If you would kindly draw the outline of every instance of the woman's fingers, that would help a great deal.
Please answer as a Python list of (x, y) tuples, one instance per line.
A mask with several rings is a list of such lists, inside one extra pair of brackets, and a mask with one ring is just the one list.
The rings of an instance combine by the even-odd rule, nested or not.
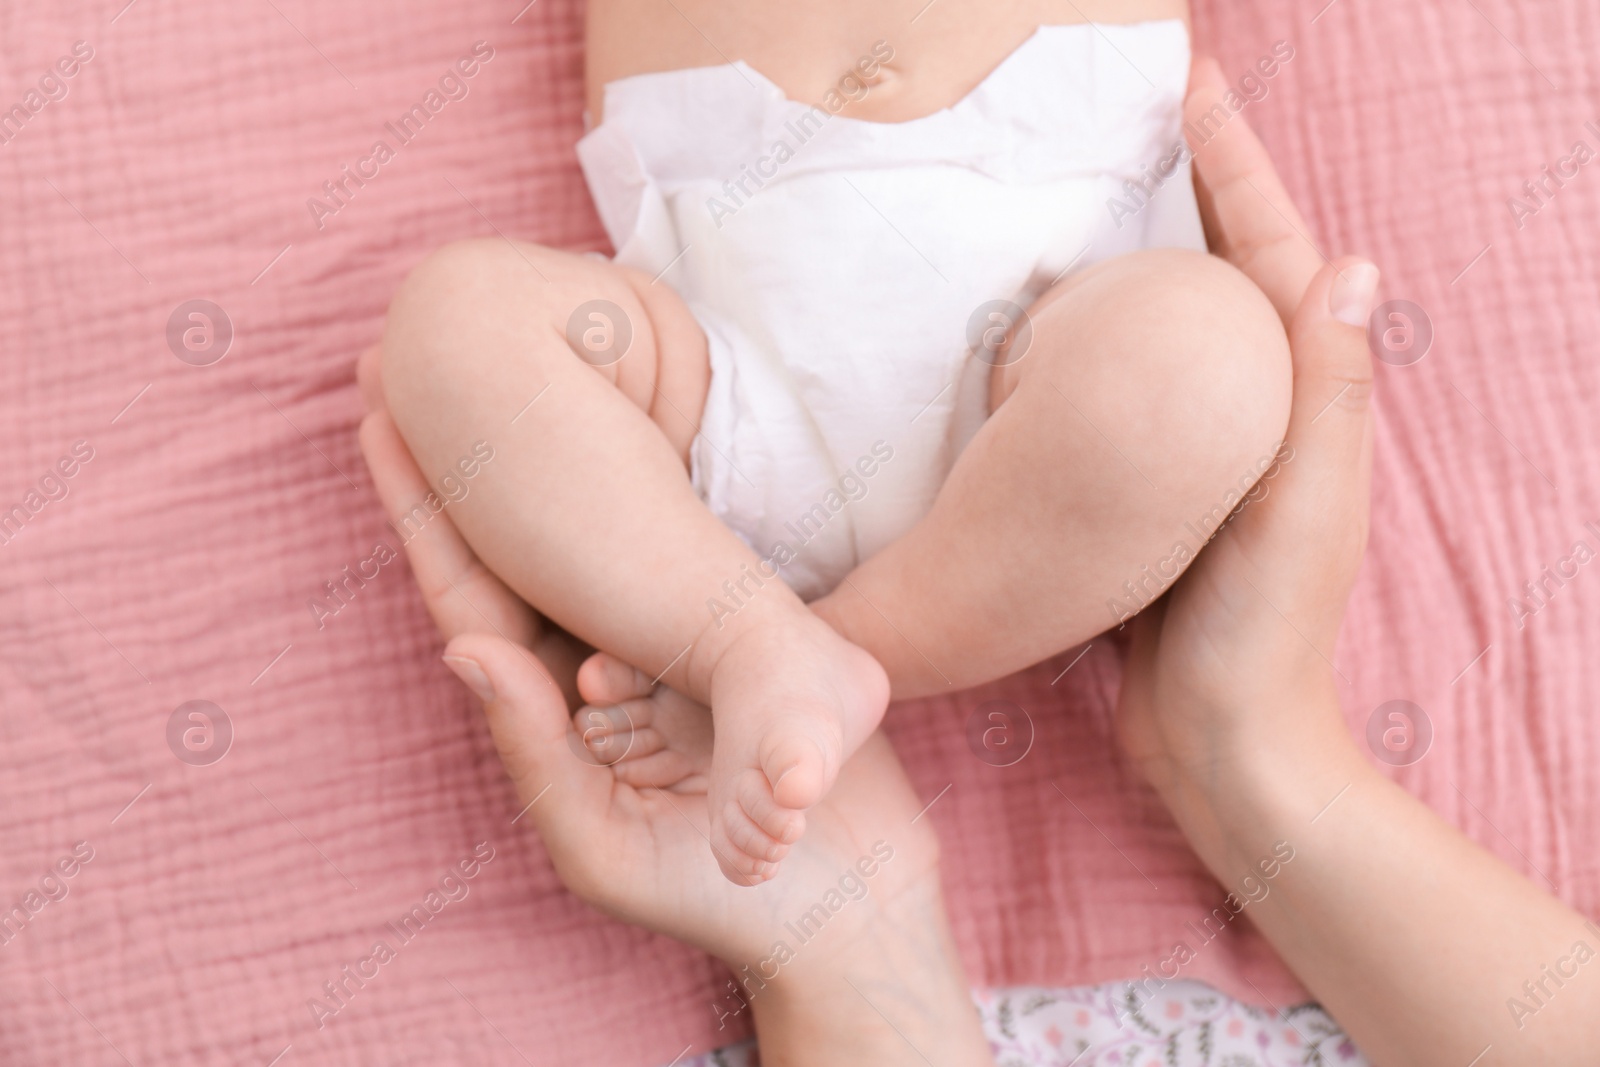
[(1239, 519), (1246, 533), (1261, 549), (1252, 553), (1259, 567), (1288, 569), (1295, 577), (1284, 576), (1293, 585), (1334, 582), (1338, 595), (1312, 598), (1314, 602), (1336, 604), (1340, 612), (1364, 550), (1368, 514), (1371, 455), (1371, 416), (1372, 364), (1364, 326), (1376, 293), (1378, 269), (1366, 260), (1347, 256), (1315, 274), (1289, 327), (1295, 382), (1289, 429), (1279, 469), (1264, 481), (1271, 499), (1249, 505)]
[(414, 574), (432, 616), (447, 639), (475, 631), (489, 631), (526, 646), (538, 636), (537, 616), (494, 575), (484, 568), (446, 514), (444, 499), (430, 489), (386, 410), (371, 411), (362, 421), (359, 440), (387, 516), (403, 543)]
[(366, 410), (370, 412), (387, 409), (381, 383), (381, 362), (382, 354), (381, 345), (375, 344), (365, 350), (358, 359), (357, 371), (358, 385)]
[(1309, 283), (1324, 263), (1261, 142), (1243, 119), (1223, 102), (1230, 91), (1215, 60), (1206, 57), (1196, 61), (1185, 106), (1186, 129), (1194, 155), (1196, 190), (1211, 249), (1238, 267), (1267, 294), (1286, 324), (1290, 322)]
[(1361, 257), (1345, 257), (1319, 271), (1312, 279), (1289, 326), (1295, 383), (1289, 433), (1292, 444), (1327, 455), (1330, 469), (1351, 471), (1368, 421), (1373, 369), (1366, 327), (1379, 283), (1379, 269)]
[(599, 842), (598, 823), (608, 809), (608, 798), (614, 779), (610, 772), (580, 758), (567, 704), (543, 665), (528, 650), (495, 635), (478, 632), (456, 637), (446, 647), (445, 662), (485, 703), (485, 712), (498, 752), (533, 821), (558, 865)]
[(1252, 504), (1238, 520), (1240, 531), (1261, 550), (1251, 554), (1259, 567), (1274, 570), (1288, 586), (1329, 581), (1343, 588), (1336, 599), (1341, 606), (1364, 549), (1370, 472), (1369, 399), (1373, 372), (1364, 328), (1376, 292), (1377, 268), (1361, 259), (1325, 263), (1259, 139), (1226, 99), (1231, 91), (1214, 59), (1195, 62), (1185, 115), (1202, 215), (1213, 250), (1234, 264), (1266, 293), (1289, 329), (1294, 365), (1294, 394), (1290, 424), (1280, 468), (1264, 479), (1265, 491), (1277, 498), (1270, 505)]
[(1291, 323), (1290, 338), (1294, 372), (1294, 388), (1287, 442), (1294, 452), (1282, 490), (1291, 491), (1304, 487), (1315, 498), (1297, 502), (1297, 510), (1311, 516), (1322, 509), (1325, 518), (1345, 517), (1356, 508), (1364, 518), (1368, 503), (1370, 411), (1373, 371), (1365, 324), (1374, 300), (1379, 279), (1378, 267), (1363, 259), (1347, 256), (1315, 274)]

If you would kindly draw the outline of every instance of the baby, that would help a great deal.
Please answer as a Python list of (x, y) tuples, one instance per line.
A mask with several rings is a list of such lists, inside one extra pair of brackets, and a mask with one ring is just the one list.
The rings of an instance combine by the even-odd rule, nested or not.
[(877, 727), (889, 699), (953, 693), (1043, 661), (1121, 622), (1168, 586), (1273, 458), (1287, 422), (1291, 378), (1286, 337), (1265, 296), (1205, 248), (1180, 131), (1190, 52), (1184, 0), (911, 0), (865, 4), (840, 0), (591, 0), (588, 17), (588, 132), (578, 154), (617, 255), (610, 261), (495, 238), (449, 245), (413, 272), (394, 302), (384, 342), (383, 382), (390, 410), (425, 473), (439, 475), (483, 440), (498, 451), (495, 469), (451, 513), (479, 557), (530, 603), (574, 636), (711, 707), (715, 726), (709, 842), (727, 877), (747, 885), (770, 878), (846, 759)]

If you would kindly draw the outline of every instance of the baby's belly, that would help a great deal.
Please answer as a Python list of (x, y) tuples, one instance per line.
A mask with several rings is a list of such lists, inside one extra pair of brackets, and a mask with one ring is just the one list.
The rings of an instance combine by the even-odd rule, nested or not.
[(819, 105), (830, 91), (837, 92), (879, 40), (893, 49), (895, 57), (882, 78), (862, 92), (850, 91), (843, 116), (864, 121), (899, 123), (928, 115), (958, 102), (1039, 25), (1091, 22), (1111, 25), (1170, 19), (1189, 20), (1189, 0), (939, 0), (925, 8), (920, 0), (908, 12), (853, 0), (815, 0), (801, 5), (788, 0), (645, 0), (590, 0), (586, 62), (587, 97), (591, 117), (600, 122), (605, 84), (640, 74), (722, 64), (739, 58), (771, 78), (789, 98)]

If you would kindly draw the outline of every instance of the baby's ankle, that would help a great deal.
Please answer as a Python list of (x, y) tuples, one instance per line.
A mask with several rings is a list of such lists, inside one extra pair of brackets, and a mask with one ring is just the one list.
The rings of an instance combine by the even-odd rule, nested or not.
[(708, 700), (713, 679), (718, 669), (736, 648), (742, 653), (761, 648), (776, 649), (799, 629), (814, 625), (823, 625), (788, 587), (780, 589), (762, 590), (732, 611), (714, 613), (695, 640), (685, 660), (688, 683), (693, 693), (705, 694), (700, 699)]

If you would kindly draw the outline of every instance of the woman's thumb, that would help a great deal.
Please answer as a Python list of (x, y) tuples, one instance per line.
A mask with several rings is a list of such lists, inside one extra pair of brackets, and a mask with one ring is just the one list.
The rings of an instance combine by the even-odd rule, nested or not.
[(1379, 270), (1367, 260), (1351, 257), (1328, 264), (1313, 277), (1289, 325), (1294, 381), (1291, 417), (1270, 504), (1246, 517), (1264, 531), (1275, 530), (1280, 564), (1295, 560), (1304, 573), (1339, 573), (1342, 582), (1352, 580), (1365, 544), (1370, 488), (1373, 368), (1366, 328), (1376, 293)]
[(1311, 281), (1289, 326), (1294, 372), (1294, 400), (1289, 437), (1298, 449), (1320, 435), (1342, 435), (1351, 424), (1364, 425), (1373, 381), (1372, 359), (1367, 340), (1367, 326), (1376, 294), (1380, 271), (1368, 260), (1348, 256), (1325, 266)]

